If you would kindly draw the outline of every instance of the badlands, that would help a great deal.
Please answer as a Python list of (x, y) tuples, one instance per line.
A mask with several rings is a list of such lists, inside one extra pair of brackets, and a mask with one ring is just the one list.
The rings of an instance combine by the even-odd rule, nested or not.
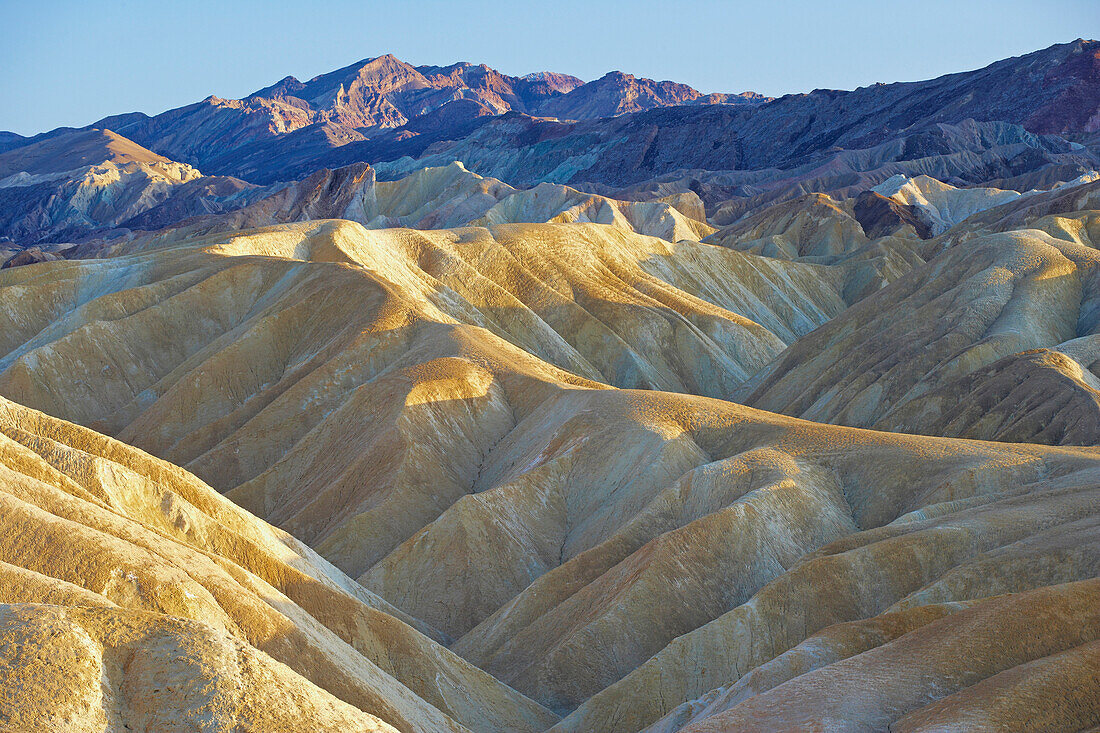
[[(938, 80), (767, 100), (756, 95), (715, 95), (620, 74), (587, 83), (559, 74), (507, 77), (482, 66), (413, 67), (386, 56), (303, 83), (289, 78), (244, 100), (209, 100), (155, 117), (120, 115), (87, 128), (0, 141), (0, 213), (6, 258), (0, 288), (0, 731), (650, 731), (1084, 731), (1100, 729), (1100, 173), (1096, 118), (1065, 106), (1083, 98), (1099, 110), (1100, 42), (1079, 41)], [(854, 115), (829, 94), (875, 111), (908, 102), (889, 137), (822, 118), (842, 133), (802, 144), (797, 161), (747, 146), (808, 106)], [(247, 176), (259, 148), (313, 168), (299, 177)], [(1008, 79), (1017, 84), (1016, 109), (973, 92)], [(408, 146), (431, 118), (446, 134), (414, 155)], [(685, 132), (714, 138), (714, 159), (691, 158)], [(620, 157), (648, 130), (657, 132), (628, 167)], [(466, 102), (488, 110), (462, 135)], [(933, 99), (947, 100), (934, 121), (914, 117)], [(587, 139), (587, 168), (573, 153)], [(262, 113), (284, 128), (255, 126)]]

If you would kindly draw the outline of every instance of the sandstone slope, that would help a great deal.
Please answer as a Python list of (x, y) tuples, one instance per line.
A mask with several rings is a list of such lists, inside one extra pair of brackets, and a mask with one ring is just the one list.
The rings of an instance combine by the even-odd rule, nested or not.
[[(750, 377), (753, 350), (765, 357), (825, 316), (824, 304), (841, 309), (839, 273), (831, 267), (763, 258), (705, 244), (667, 242), (597, 225), (518, 225), (425, 232), (367, 230), (348, 222), (312, 222), (187, 240), (177, 232), (131, 241), (105, 260), (44, 263), (0, 272), (5, 324), (0, 393), (121, 437), (206, 478), (235, 502), (300, 538), (470, 662), (565, 717), (557, 730), (635, 731), (674, 715), (673, 724), (721, 725), (722, 715), (745, 715), (725, 693), (758, 666), (777, 692), (752, 703), (798, 725), (831, 709), (801, 702), (820, 675), (798, 681), (799, 656), (836, 637), (837, 686), (891, 669), (915, 650), (937, 664), (920, 680), (879, 687), (880, 698), (849, 714), (853, 725), (880, 725), (918, 711), (930, 720), (979, 707), (1006, 684), (1033, 685), (1032, 668), (1075, 680), (1087, 696), (1049, 711), (1056, 724), (1095, 718), (1095, 680), (1082, 671), (1100, 629), (1085, 611), (1090, 585), (1065, 586), (1094, 577), (1100, 452), (907, 436), (816, 424), (702, 397), (651, 390), (717, 393)], [(988, 646), (982, 656), (952, 652), (972, 622), (1043, 628), (1033, 644)], [(1045, 269), (1069, 266), (1020, 233), (995, 242), (1038, 276), (1017, 291), (1062, 287)], [(486, 682), (485, 720), (545, 720), (536, 706)], [(993, 719), (1012, 722), (1029, 707), (1001, 696)], [(424, 646), (401, 659), (440, 659), (441, 648)], [(975, 603), (1008, 592), (1021, 599), (988, 607)], [(1050, 318), (1028, 323), (1035, 334), (1062, 327)], [(396, 677), (433, 707), (439, 696)], [(865, 629), (865, 641), (847, 641), (845, 628)], [(798, 694), (782, 696), (787, 679)]]
[(0, 398), (0, 501), (3, 505), (0, 559), (0, 723), (17, 730), (301, 730), (304, 724), (315, 730), (541, 730), (555, 719), (546, 711), (450, 653), (400, 619), (404, 615), (339, 572), (298, 541), (245, 512), (183, 470), (109, 438)]
[[(234, 212), (178, 222), (188, 233), (228, 231), (321, 218), (341, 218), (357, 222), (370, 229), (393, 228), (437, 229), (510, 223), (598, 223), (675, 242), (684, 239), (698, 240), (716, 231), (706, 223), (702, 202), (692, 192), (653, 201), (620, 201), (553, 184), (541, 184), (530, 189), (520, 190), (496, 179), (483, 177), (467, 170), (460, 162), (444, 166), (419, 169), (392, 181), (378, 180), (374, 170), (365, 164), (355, 164), (334, 170), (320, 170), (303, 180), (274, 190), (262, 199)], [(160, 215), (155, 209), (146, 216), (130, 221), (135, 228)]]
[(800, 340), (738, 390), (737, 398), (754, 406), (824, 422), (936, 435), (1060, 444), (1096, 444), (1100, 439), (1095, 346), (1098, 327), (1096, 183), (1089, 183), (1032, 197), (1028, 206), (1042, 209), (1070, 198), (1081, 210), (1041, 216), (1021, 228), (998, 231), (1007, 211), (1012, 219), (1021, 213), (1016, 199), (973, 217), (925, 245), (927, 261), (860, 302), (829, 323)]
[(870, 190), (914, 210), (932, 234), (940, 234), (976, 214), (1009, 203), (1019, 203), (1019, 199), (1038, 195), (1044, 193), (1048, 198), (1059, 191), (1089, 183), (1100, 178), (1100, 173), (1093, 171), (1070, 181), (1061, 182), (1045, 191), (1033, 190), (1023, 192), (980, 186), (959, 189), (924, 175), (911, 178), (901, 175), (895, 176)]

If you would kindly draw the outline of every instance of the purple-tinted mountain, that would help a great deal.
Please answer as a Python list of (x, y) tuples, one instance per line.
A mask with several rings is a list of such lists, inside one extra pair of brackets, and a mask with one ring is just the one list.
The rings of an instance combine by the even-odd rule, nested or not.
[[(209, 99), (151, 117), (137, 113), (105, 118), (94, 126), (115, 131), (152, 150), (215, 174), (230, 175), (261, 184), (304, 177), (315, 170), (358, 162), (379, 163), (407, 157), (436, 165), (458, 159), (475, 171), (523, 185), (546, 181), (624, 188), (683, 170), (736, 171), (795, 168), (833, 157), (838, 151), (866, 150), (893, 140), (905, 140), (895, 160), (950, 155), (956, 151), (933, 126), (968, 121), (1013, 123), (1029, 133), (1095, 137), (1100, 127), (1100, 42), (1080, 40), (928, 81), (873, 85), (851, 91), (819, 90), (768, 101), (758, 95), (704, 95), (686, 85), (641, 79), (615, 71), (587, 84), (571, 76), (545, 72), (514, 78), (483, 65), (413, 66), (386, 54), (303, 82), (290, 76), (241, 100)], [(417, 161), (402, 166), (402, 173), (422, 165)], [(22, 142), (0, 138), (0, 148)]]
[[(128, 218), (149, 225), (167, 225), (178, 219), (239, 208), (261, 194), (247, 187), (303, 179), (320, 169), (369, 162), (383, 181), (460, 160), (470, 171), (525, 188), (549, 181), (618, 199), (649, 200), (691, 192), (704, 200), (712, 223), (721, 227), (763, 207), (816, 192), (851, 198), (895, 175), (927, 175), (954, 186), (985, 185), (1013, 189), (1046, 188), (1100, 167), (1100, 42), (1079, 40), (928, 81), (873, 85), (851, 91), (819, 90), (768, 101), (758, 95), (703, 95), (686, 85), (642, 79), (614, 71), (589, 84), (570, 76), (544, 72), (513, 78), (483, 65), (412, 66), (387, 54), (302, 82), (290, 76), (239, 101), (214, 98), (152, 117), (136, 113), (107, 118), (98, 125), (147, 151), (202, 169), (203, 180), (175, 181), (169, 197), (161, 184), (140, 196), (138, 210), (127, 207)], [(77, 212), (44, 209), (59, 184), (32, 177), (12, 179), (1, 197), (10, 204), (3, 234), (18, 242), (47, 242), (126, 222), (101, 205)], [(53, 139), (49, 150), (61, 150), (80, 137), (64, 127), (29, 139), (9, 132), (0, 136), (0, 153), (14, 161)]]
[(26, 141), (25, 137), (9, 131), (0, 131), (0, 152), (23, 145)]
[(302, 83), (289, 78), (244, 100), (210, 100), (151, 118), (126, 116), (103, 122), (157, 152), (200, 165), (204, 170), (260, 183), (300, 178), (322, 167), (412, 159), (398, 165), (399, 172), (460, 160), (472, 170), (525, 186), (546, 181), (621, 189), (682, 171), (749, 171), (813, 167), (847, 152), (895, 144), (890, 160), (916, 160), (959, 153), (957, 135), (943, 134), (941, 127), (970, 121), (1014, 124), (977, 127), (983, 150), (995, 145), (1022, 146), (1014, 167), (997, 166), (956, 176), (959, 183), (1026, 174), (1049, 163), (1050, 147), (1070, 147), (1035, 135), (1077, 136), (1094, 143), (1100, 122), (1100, 91), (1098, 87), (1100, 42), (1080, 40), (997, 62), (980, 70), (948, 75), (927, 81), (872, 85), (851, 91), (819, 90), (766, 102), (758, 96), (703, 95), (684, 85), (640, 79), (616, 72), (584, 85), (571, 77), (547, 74), (509, 78), (483, 66), (413, 67), (386, 56)]
[(521, 184), (547, 180), (575, 184), (584, 182), (622, 187), (680, 170), (738, 171), (795, 168), (834, 157), (840, 151), (867, 150), (894, 141), (900, 146), (893, 158), (910, 160), (959, 153), (958, 140), (939, 131), (938, 126), (969, 121), (1006, 123), (1016, 126), (977, 126), (983, 147), (1000, 144), (1022, 146), (1019, 153), (1037, 161), (1056, 147), (1071, 153), (1071, 145), (1038, 135), (1069, 135), (1095, 132), (1100, 126), (1100, 42), (1079, 40), (995, 63), (976, 71), (948, 75), (928, 81), (869, 86), (852, 91), (817, 90), (751, 106), (671, 107), (612, 118), (571, 122), (537, 119), (515, 114), (487, 119), (468, 136), (422, 148), (417, 141), (403, 141), (404, 149), (389, 142), (369, 140), (330, 152), (325, 164), (361, 159), (376, 163), (399, 153), (433, 164), (456, 158), (477, 172)]
[(766, 97), (749, 91), (740, 95), (724, 94), (705, 95), (686, 85), (669, 81), (658, 82), (614, 71), (592, 82), (578, 86), (566, 94), (548, 99), (538, 107), (542, 115), (568, 120), (597, 119), (662, 107), (695, 104), (723, 104), (750, 103), (768, 101)]
[[(544, 71), (519, 77), (505, 75), (483, 64), (458, 63), (448, 66), (413, 66), (388, 54), (354, 64), (303, 82), (291, 76), (241, 99), (211, 98), (151, 117), (137, 112), (105, 118), (94, 125), (112, 129), (158, 152), (216, 172), (233, 170), (230, 152), (275, 140), (304, 129), (309, 131), (288, 144), (303, 145), (320, 153), (335, 147), (373, 137), (390, 130), (403, 129), (408, 137), (418, 134), (416, 122), (428, 116), (430, 128), (446, 121), (449, 135), (462, 134), (468, 121), (512, 111), (534, 115), (557, 114), (551, 103), (569, 97), (560, 106), (561, 113), (586, 119), (684, 103), (710, 104), (728, 102), (755, 103), (763, 99), (757, 95), (705, 95), (684, 85), (640, 79), (617, 73), (588, 84), (572, 76)], [(277, 178), (277, 171), (266, 170), (264, 179)], [(576, 95), (590, 86), (592, 91)]]

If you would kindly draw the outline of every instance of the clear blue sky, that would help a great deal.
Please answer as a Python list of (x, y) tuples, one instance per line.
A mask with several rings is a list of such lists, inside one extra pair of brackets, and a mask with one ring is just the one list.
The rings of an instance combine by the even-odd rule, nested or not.
[(610, 70), (687, 83), (705, 92), (754, 90), (773, 95), (821, 88), (851, 88), (878, 81), (914, 80), (979, 67), (995, 60), (1082, 37), (1100, 37), (1099, 0), (834, 0), (721, 1), (716, 0), (495, 2), (417, 0), (288, 2), (277, 0), (181, 0), (177, 2), (120, 0), (0, 0), (0, 128), (28, 135), (63, 125), (85, 125), (109, 114), (133, 111), (155, 113), (214, 95), (237, 98), (291, 74), (303, 80), (361, 59), (389, 52), (414, 64), (446, 64), (461, 60), (485, 63), (509, 74), (548, 69), (593, 79)]

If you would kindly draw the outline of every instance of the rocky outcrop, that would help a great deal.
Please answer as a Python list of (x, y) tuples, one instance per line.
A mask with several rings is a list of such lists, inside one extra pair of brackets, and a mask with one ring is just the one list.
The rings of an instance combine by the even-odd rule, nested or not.
[[(524, 186), (547, 181), (585, 187), (612, 197), (633, 198), (632, 192), (664, 184), (676, 191), (694, 190), (707, 202), (713, 222), (727, 225), (751, 210), (810, 192), (823, 192), (848, 198), (901, 173), (910, 176), (924, 174), (959, 185), (971, 185), (1057, 166), (1071, 171), (1070, 179), (1100, 166), (1095, 151), (1054, 136), (1037, 136), (1018, 125), (964, 119), (954, 124), (920, 120), (910, 127), (845, 143), (869, 147), (818, 146), (807, 141), (797, 157), (786, 110), (772, 111), (779, 100), (748, 111), (727, 107), (658, 109), (604, 120), (566, 123), (511, 114), (487, 119), (465, 136), (424, 146), (414, 139), (397, 146), (377, 139), (353, 143), (320, 156), (313, 164), (340, 165), (356, 160), (389, 161), (371, 164), (391, 178), (420, 167), (443, 164), (458, 159), (473, 171)], [(789, 139), (790, 145), (775, 145), (776, 138)], [(806, 126), (813, 114), (806, 110)]]
[(927, 235), (929, 230), (911, 208), (871, 192), (865, 192), (855, 199), (837, 199), (825, 194), (811, 194), (770, 206), (712, 234), (702, 241), (769, 257), (817, 264), (842, 265), (847, 273), (843, 294), (847, 304), (855, 303), (918, 266), (924, 264), (922, 235)]
[[(300, 181), (263, 188), (220, 176), (201, 176), (191, 169), (185, 180), (168, 179), (133, 163), (113, 177), (105, 171), (120, 171), (112, 161), (63, 174), (56, 184), (15, 183), (7, 189), (9, 200), (22, 200), (26, 205), (9, 210), (6, 231), (11, 239), (24, 242), (51, 241), (67, 235), (88, 242), (77, 250), (85, 257), (107, 243), (133, 236), (133, 231), (183, 227), (192, 233), (223, 231), (324, 218), (346, 218), (371, 228), (410, 227), (425, 229), (505, 223), (600, 223), (673, 241), (704, 238), (715, 230), (706, 223), (702, 202), (693, 193), (673, 195), (666, 201), (620, 201), (559, 185), (543, 184), (527, 191), (471, 173), (458, 162), (441, 168), (423, 168), (395, 181), (377, 181), (374, 170), (362, 162), (334, 170), (322, 169)], [(0, 188), (0, 201), (4, 200), (5, 189)], [(692, 219), (685, 211), (704, 219)], [(23, 172), (11, 178), (31, 175)]]
[(17, 253), (6, 259), (0, 267), (2, 269), (17, 267), (44, 262), (55, 261), (63, 257), (51, 252), (46, 252), (36, 247), (32, 247)]
[(198, 170), (156, 154), (111, 131), (95, 129), (61, 134), (0, 154), (0, 232), (20, 245), (74, 241), (115, 229), (172, 222), (186, 217), (238, 208), (259, 197), (264, 190), (235, 179), (202, 176)]
[[(672, 196), (666, 201), (620, 201), (553, 184), (544, 184), (522, 191), (500, 181), (470, 173), (458, 162), (445, 167), (421, 169), (394, 181), (377, 181), (374, 170), (364, 164), (355, 164), (331, 171), (323, 168), (302, 181), (274, 188), (267, 196), (232, 212), (171, 221), (172, 225), (191, 234), (235, 231), (245, 228), (337, 217), (356, 222), (370, 229), (398, 228), (435, 229), (515, 223), (600, 223), (643, 235), (657, 236), (668, 241), (698, 240), (714, 232), (714, 228), (684, 213), (703, 215), (702, 203), (694, 194)], [(180, 195), (126, 223), (136, 227), (168, 219), (179, 209)], [(81, 250), (86, 254), (97, 249), (94, 242)]]
[[(929, 241), (936, 256), (849, 309), (841, 316), (800, 341), (740, 389), (739, 397), (751, 405), (820, 421), (938, 435), (956, 435), (982, 439), (1094, 444), (1100, 438), (1090, 414), (1099, 382), (1091, 369), (1096, 359), (1091, 346), (1097, 326), (1095, 210), (1066, 215), (1049, 215), (1032, 222), (1031, 228), (992, 233), (982, 228), (953, 230), (951, 236)], [(1095, 184), (1083, 184), (1075, 196), (1088, 196)]]
[(868, 238), (877, 238), (895, 233), (905, 225), (912, 227), (914, 232), (924, 240), (933, 235), (932, 227), (919, 215), (916, 207), (909, 203), (891, 199), (873, 189), (862, 193), (856, 199), (853, 205), (853, 214)]
[(592, 119), (609, 117), (661, 107), (694, 104), (746, 104), (761, 103), (769, 99), (750, 92), (740, 95), (725, 94), (705, 95), (687, 85), (666, 81), (659, 82), (647, 79), (642, 79), (614, 70), (597, 80), (578, 86), (562, 96), (553, 97), (537, 107), (537, 114), (568, 120)]
[(1020, 208), (1021, 200), (1043, 194), (1043, 198), (1050, 198), (1060, 191), (1100, 180), (1100, 173), (1093, 171), (1069, 181), (1060, 182), (1046, 191), (1033, 190), (1022, 192), (979, 186), (960, 189), (924, 175), (911, 178), (901, 175), (895, 176), (872, 189), (872, 193), (889, 198), (894, 205), (907, 207), (910, 217), (921, 221), (926, 234), (940, 234), (976, 214), (1011, 203), (1014, 209)]

